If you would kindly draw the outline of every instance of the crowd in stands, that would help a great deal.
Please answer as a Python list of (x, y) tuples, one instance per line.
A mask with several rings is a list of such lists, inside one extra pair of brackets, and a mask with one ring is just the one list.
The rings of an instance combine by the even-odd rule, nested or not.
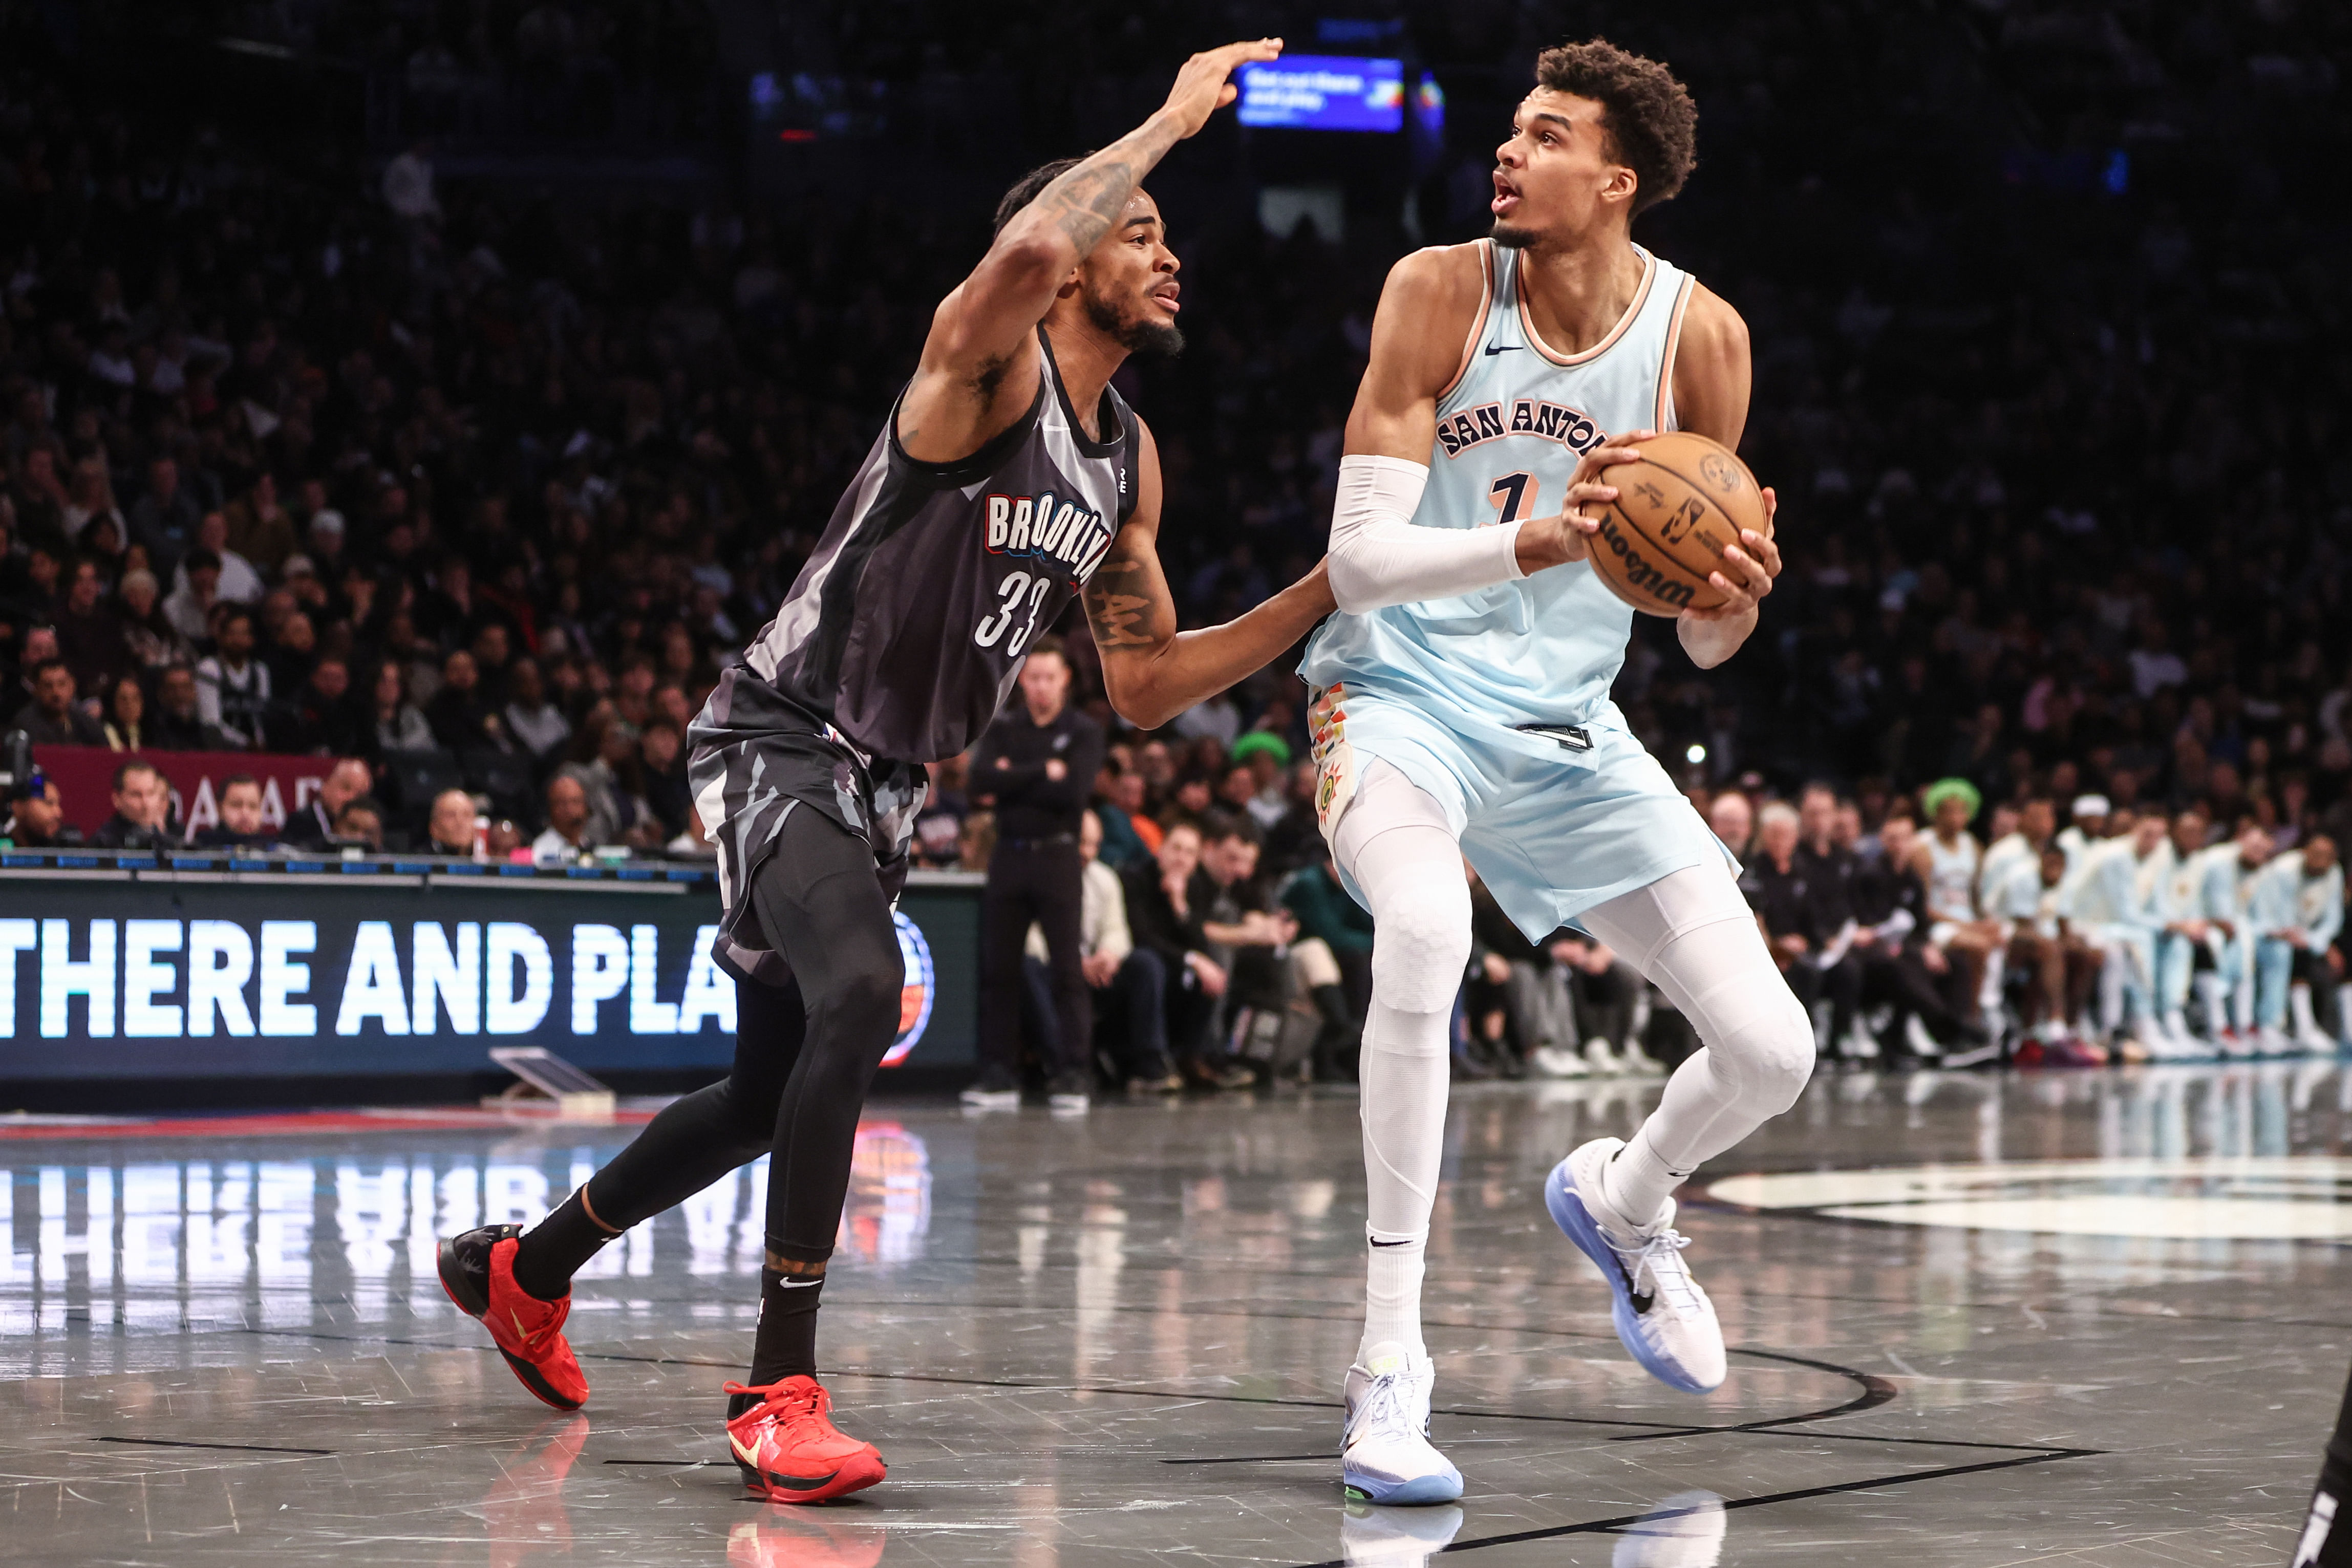
[[(1921, 791), (1961, 779), (1984, 802), (1978, 827), (2006, 844), (2019, 831), (2002, 814), (2105, 800), (2181, 857), (2253, 833), (2308, 881), (2322, 840), (2352, 842), (2351, 361), (2328, 210), (2291, 197), (2287, 171), (2341, 155), (2347, 26), (2332, 7), (2211, 4), (2098, 13), (2054, 0), (1995, 0), (1927, 16), (1874, 3), (1712, 6), (1673, 19), (1604, 5), (1580, 23), (1672, 60), (1702, 107), (1703, 166), (1638, 236), (1689, 267), (1745, 313), (1754, 337), (1757, 397), (1743, 452), (1780, 494), (1788, 570), (1758, 635), (1737, 660), (1692, 670), (1662, 623), (1642, 625), (1616, 693), (1696, 800), (1753, 805), (1744, 856), (1793, 979), (1829, 1014), (1824, 1038), (1859, 1050), (1878, 1020), (1891, 1049), (2016, 1047), (2006, 1013), (2152, 1047), (2189, 1034), (2261, 1040), (2267, 1000), (2173, 1034), (2163, 998), (2277, 971), (2257, 939), (2200, 959), (2151, 937), (2156, 1000), (2078, 1028), (2081, 991), (2117, 993), (2118, 947), (2076, 916), (2043, 914), (2023, 884), (1926, 891), (1945, 901), (1902, 936), (1855, 935), (1812, 903), (1822, 841), (1853, 859), (1856, 933), (1881, 932), (1908, 894), (1885, 848), (1898, 802), (1932, 839)], [(786, 591), (911, 364), (935, 302), (983, 244), (991, 188), (968, 204), (617, 202), (592, 209), (436, 179), (429, 146), (329, 176), (45, 70), (33, 13), (0, 16), (0, 724), (40, 745), (342, 758), (290, 838), (555, 857), (614, 845), (698, 853), (684, 732), (717, 672)], [(1136, 734), (1103, 705), (1089, 643), (1066, 626), (1076, 702), (1108, 728), (1098, 860), (1122, 880), (1126, 951), (1100, 921), (1098, 1017), (1136, 1016), (1134, 976), (1161, 969), (1165, 1065), (1124, 1045), (1123, 1076), (1234, 1078), (1239, 1036), (1253, 1070), (1342, 1071), (1369, 937), (1334, 886), (1308, 810), (1301, 689), (1286, 664), (1167, 729)], [(1186, 267), (1185, 355), (1121, 382), (1155, 425), (1170, 498), (1161, 532), (1188, 623), (1223, 619), (1296, 577), (1319, 551), (1342, 423), (1386, 262), (1409, 242), (1380, 217), (1342, 243), (1261, 232), (1246, 205), (1171, 199)], [(1465, 994), (1464, 1071), (1647, 1070), (1687, 1049), (1672, 1009), (1590, 944), (1566, 934), (1539, 945), (1481, 909), (1480, 948)], [(468, 34), (322, 5), (286, 9), (362, 55), (396, 60), (425, 99), (471, 70), (562, 132), (564, 81), (700, 68), (668, 55), (641, 68), (619, 43), (661, 12), (602, 5), (538, 6), (529, 32)], [(1476, 231), (1486, 136), (1521, 89), (1520, 66), (1447, 75), (1448, 58), (1518, 62), (1555, 38), (1525, 7), (1408, 6), (1408, 23), (1447, 81), (1459, 130), (1410, 207), (1422, 238)], [(968, 8), (905, 5), (807, 23), (842, 70), (919, 86), (954, 62), (908, 42), (963, 39)], [(1071, 17), (1024, 68), (1061, 58), (1163, 82), (1189, 31), (1161, 46), (1117, 18)], [(940, 764), (918, 851), (925, 864), (984, 867), (992, 816), (959, 760)], [(133, 767), (103, 833), (171, 835)], [(13, 803), (18, 834), (67, 831), (46, 798)], [(1795, 850), (1772, 852), (1789, 827), (1770, 793), (1832, 780), (1798, 800)], [(1068, 151), (1068, 131), (1035, 120), (1038, 158)], [(2020, 947), (1997, 922), (2063, 923)]]

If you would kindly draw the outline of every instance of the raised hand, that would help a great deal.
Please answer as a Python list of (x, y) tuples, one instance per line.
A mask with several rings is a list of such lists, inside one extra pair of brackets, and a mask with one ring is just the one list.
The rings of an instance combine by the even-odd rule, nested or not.
[(1180, 137), (1191, 137), (1203, 127), (1214, 110), (1234, 101), (1240, 89), (1229, 78), (1244, 63), (1272, 61), (1281, 54), (1283, 39), (1270, 37), (1232, 44), (1192, 56), (1180, 70), (1161, 112), (1176, 120)]

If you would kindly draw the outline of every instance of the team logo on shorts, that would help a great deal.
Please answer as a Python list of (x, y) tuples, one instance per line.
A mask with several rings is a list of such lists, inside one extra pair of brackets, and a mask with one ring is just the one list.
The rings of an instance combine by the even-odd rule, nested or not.
[(894, 921), (904, 967), (898, 1032), (880, 1064), (885, 1067), (900, 1064), (920, 1041), (932, 1014), (936, 992), (935, 970), (931, 952), (922, 931), (905, 914), (894, 911)]

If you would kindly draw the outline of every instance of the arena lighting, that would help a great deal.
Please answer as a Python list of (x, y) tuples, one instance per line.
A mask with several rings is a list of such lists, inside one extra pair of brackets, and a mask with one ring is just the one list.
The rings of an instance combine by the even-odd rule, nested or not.
[(1706, 747), (1703, 744), (1694, 743), (1686, 747), (1685, 758), (1688, 763), (1694, 766), (1704, 764), (1708, 755)]

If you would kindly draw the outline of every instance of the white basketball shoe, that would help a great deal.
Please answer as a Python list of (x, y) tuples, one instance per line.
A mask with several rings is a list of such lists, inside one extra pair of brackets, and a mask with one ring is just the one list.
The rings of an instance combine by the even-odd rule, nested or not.
[(1405, 1511), (1373, 1508), (1351, 1500), (1346, 1505), (1341, 1528), (1342, 1554), (1349, 1568), (1422, 1568), (1453, 1542), (1465, 1517), (1459, 1506), (1438, 1505)]
[(1349, 1370), (1345, 1385), (1346, 1412), (1342, 1452), (1343, 1482), (1349, 1500), (1390, 1506), (1454, 1503), (1464, 1492), (1460, 1472), (1427, 1440), (1434, 1367), (1427, 1354), (1412, 1354), (1401, 1344), (1387, 1343), (1369, 1348)]
[(1675, 1207), (1670, 1199), (1647, 1227), (1633, 1226), (1605, 1202), (1601, 1170), (1624, 1145), (1617, 1138), (1600, 1138), (1580, 1146), (1555, 1167), (1544, 1189), (1547, 1207), (1558, 1226), (1601, 1270), (1613, 1294), (1612, 1319), (1622, 1343), (1643, 1367), (1669, 1386), (1689, 1393), (1707, 1393), (1725, 1381), (1727, 1359), (1719, 1325), (1710, 1301), (1692, 1276), (1682, 1255), (1689, 1241), (1671, 1228)]

